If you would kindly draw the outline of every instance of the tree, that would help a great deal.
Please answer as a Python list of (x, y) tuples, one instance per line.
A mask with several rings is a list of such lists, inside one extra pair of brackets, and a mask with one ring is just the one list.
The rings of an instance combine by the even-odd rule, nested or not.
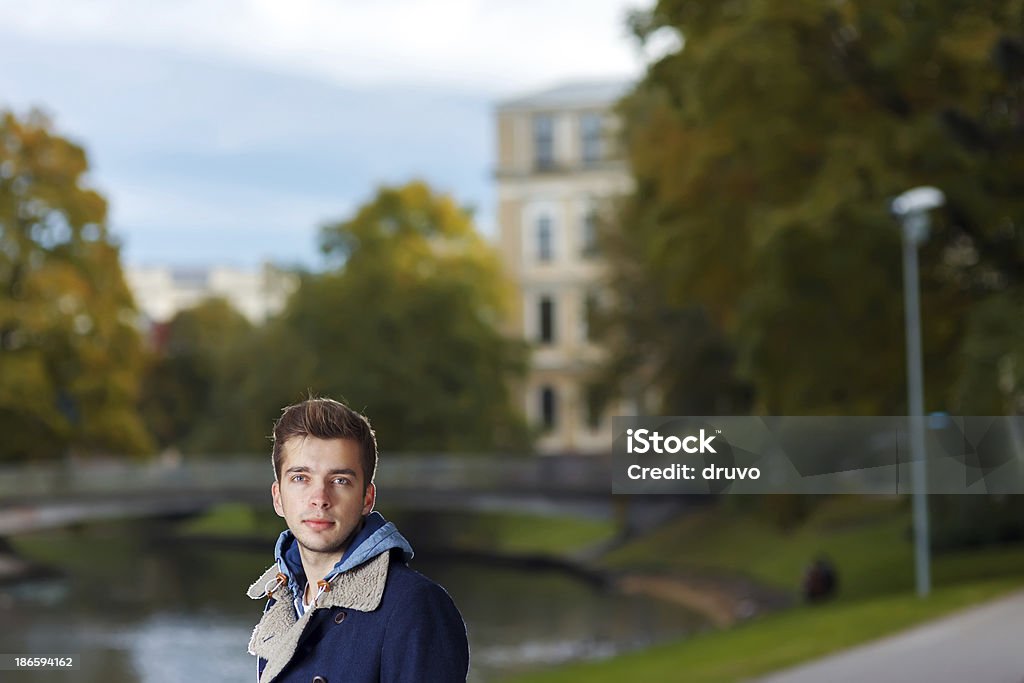
[(504, 337), (498, 330), (511, 296), (496, 253), (477, 233), (468, 212), (447, 196), (434, 194), (425, 183), (413, 182), (399, 188), (383, 188), (349, 220), (323, 227), (320, 248), (342, 268), (308, 283), (305, 297), (296, 298), (287, 318), (310, 344), (320, 364), (316, 375), (325, 388), (344, 395), (366, 409), (392, 449), (464, 450), (521, 447), (526, 444), (524, 423), (512, 405), (508, 384), (525, 370), (525, 345)]
[[(650, 12), (634, 14), (631, 25), (642, 40), (658, 29), (679, 32), (685, 47), (657, 61), (621, 106), (626, 148), (637, 183), (618, 220), (628, 248), (612, 249), (613, 268), (620, 279), (640, 284), (632, 298), (648, 301), (642, 321), (619, 318), (649, 330), (699, 309), (736, 351), (738, 373), (755, 383), (758, 411), (779, 414), (898, 414), (905, 411), (901, 273), (898, 229), (887, 211), (888, 200), (911, 187), (928, 183), (944, 189), (949, 201), (921, 255), (927, 408), (969, 412), (977, 405), (1010, 407), (1013, 395), (987, 393), (982, 405), (966, 385), (1013, 386), (1019, 401), (1021, 381), (999, 383), (1024, 340), (1008, 330), (983, 351), (964, 344), (991, 327), (991, 312), (978, 304), (998, 297), (1004, 312), (1020, 314), (1024, 277), (1024, 68), (1019, 5), (1008, 1), (932, 3), (867, 0), (825, 4), (804, 0), (744, 0), (727, 3), (662, 0)], [(685, 356), (677, 334), (657, 337), (655, 359)], [(678, 373), (653, 375), (660, 388), (690, 381)], [(725, 373), (719, 379), (727, 388), (735, 381)]]
[(644, 266), (643, 243), (633, 238), (634, 233), (604, 224), (600, 236), (604, 250), (612, 257), (611, 287), (615, 294), (608, 305), (598, 312), (590, 327), (612, 352), (596, 385), (604, 402), (617, 394), (625, 394), (638, 401), (642, 413), (685, 415), (732, 415), (748, 413), (752, 402), (752, 386), (737, 375), (735, 348), (703, 306), (698, 304), (674, 304), (667, 300), (666, 293), (651, 269)]
[(86, 184), (87, 158), (83, 148), (54, 133), (50, 121), (37, 111), (22, 119), (7, 111), (0, 113), (0, 428), (5, 436), (0, 442), (0, 459), (51, 458), (68, 451), (133, 453), (147, 451), (152, 445), (135, 407), (142, 356), (133, 301), (122, 275), (118, 248), (106, 229), (106, 201)]
[(194, 443), (212, 451), (267, 447), (266, 437), (282, 406), (301, 399), (309, 392), (341, 399), (369, 416), (386, 450), (456, 451), (522, 448), (528, 444), (525, 423), (512, 404), (508, 384), (525, 371), (525, 344), (505, 338), (498, 329), (510, 294), (496, 255), (475, 230), (469, 214), (448, 196), (435, 194), (425, 183), (415, 182), (399, 187), (383, 187), (349, 219), (322, 228), (320, 242), (332, 268), (320, 274), (305, 274), (282, 315), (257, 331), (230, 354), (223, 387), (213, 401), (221, 418)]
[[(315, 372), (321, 361), (314, 357), (307, 341), (281, 317), (268, 321), (232, 345), (210, 393), (209, 410), (193, 431), (183, 448), (188, 451), (207, 453), (270, 452), (269, 438), (274, 421), (279, 417), (284, 406), (302, 399), (311, 391), (327, 392), (321, 388)], [(301, 287), (292, 297), (303, 296)]]
[(148, 426), (161, 448), (173, 446), (185, 450), (192, 450), (194, 441), (204, 442), (203, 434), (209, 429), (205, 422), (216, 419), (218, 410), (212, 399), (216, 391), (227, 383), (224, 373), (230, 364), (232, 355), (245, 344), (253, 325), (224, 299), (212, 298), (177, 313), (166, 325), (161, 346), (149, 359), (143, 384), (141, 405)]

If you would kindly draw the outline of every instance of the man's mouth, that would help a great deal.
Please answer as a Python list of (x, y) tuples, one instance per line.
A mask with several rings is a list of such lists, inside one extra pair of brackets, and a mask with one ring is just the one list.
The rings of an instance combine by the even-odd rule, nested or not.
[(334, 525), (334, 521), (326, 520), (309, 519), (303, 521), (303, 525), (304, 524), (311, 528), (315, 530), (323, 530), (328, 528)]

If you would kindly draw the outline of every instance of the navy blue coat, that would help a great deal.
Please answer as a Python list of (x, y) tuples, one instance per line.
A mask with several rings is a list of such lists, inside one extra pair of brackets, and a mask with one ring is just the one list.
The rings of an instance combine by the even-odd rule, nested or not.
[[(469, 656), (467, 633), (463, 619), (448, 593), (442, 587), (405, 565), (406, 552), (392, 541), (396, 537), (405, 542), (389, 522), (384, 529), (381, 518), (367, 521), (372, 527), (359, 535), (361, 541), (372, 535), (369, 545), (372, 559), (340, 573), (309, 614), (299, 618), (293, 605), (293, 596), (301, 593), (290, 588), (286, 573), (275, 574), (279, 567), (271, 567), (249, 592), (255, 599), (264, 584), (273, 585), (274, 575), (281, 578), (253, 635), (249, 651), (259, 656), (260, 683), (309, 683), (313, 681), (331, 683), (464, 683), (468, 674)], [(274, 661), (269, 678), (264, 676), (269, 659)]]

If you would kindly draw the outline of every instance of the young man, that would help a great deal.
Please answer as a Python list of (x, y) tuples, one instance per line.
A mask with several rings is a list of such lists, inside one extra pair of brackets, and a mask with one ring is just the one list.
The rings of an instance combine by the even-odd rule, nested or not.
[(285, 408), (274, 428), (272, 458), (276, 473), (271, 489), (275, 512), (286, 520), (288, 528), (276, 541), (275, 562), (247, 591), (252, 599), (270, 598), (250, 641), (249, 653), (258, 656), (259, 683), (371, 683), (465, 682), (469, 663), (467, 632), (461, 616), (445, 589), (406, 566), (414, 551), (393, 524), (374, 511), (377, 447), (374, 433), (365, 417), (336, 401), (316, 397)]

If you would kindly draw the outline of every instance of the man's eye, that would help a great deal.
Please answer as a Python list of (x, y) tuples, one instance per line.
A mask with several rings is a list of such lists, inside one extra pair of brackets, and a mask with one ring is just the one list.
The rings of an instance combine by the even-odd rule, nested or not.
[(348, 479), (344, 478), (336, 478), (333, 483), (347, 485), (351, 482)]
[(304, 475), (296, 474), (297, 475), (293, 475), (292, 480), (293, 481), (297, 482), (305, 479)]

